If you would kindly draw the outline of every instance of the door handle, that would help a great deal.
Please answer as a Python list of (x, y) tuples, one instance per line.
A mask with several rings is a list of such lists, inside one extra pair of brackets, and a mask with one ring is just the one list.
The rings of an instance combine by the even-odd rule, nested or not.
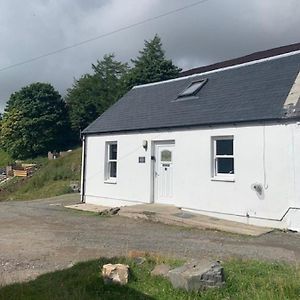
[(159, 176), (158, 172), (155, 171), (155, 175), (156, 177)]

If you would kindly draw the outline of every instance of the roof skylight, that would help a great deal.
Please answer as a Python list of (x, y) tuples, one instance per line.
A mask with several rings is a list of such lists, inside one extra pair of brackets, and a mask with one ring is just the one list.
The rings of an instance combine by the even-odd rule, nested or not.
[(179, 94), (178, 98), (193, 96), (202, 88), (207, 81), (207, 79), (204, 79), (196, 81), (193, 82), (185, 89)]

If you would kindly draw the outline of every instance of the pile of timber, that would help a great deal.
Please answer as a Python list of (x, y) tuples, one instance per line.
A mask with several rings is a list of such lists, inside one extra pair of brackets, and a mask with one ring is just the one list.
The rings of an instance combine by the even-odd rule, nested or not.
[(13, 169), (13, 176), (16, 177), (27, 177), (31, 175), (35, 170), (36, 168), (36, 164), (22, 164), (19, 166), (14, 166)]

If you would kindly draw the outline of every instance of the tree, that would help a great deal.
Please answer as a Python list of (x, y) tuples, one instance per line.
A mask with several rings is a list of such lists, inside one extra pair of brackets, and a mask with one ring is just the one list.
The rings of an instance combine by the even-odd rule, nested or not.
[(154, 39), (149, 42), (145, 40), (145, 46), (137, 59), (132, 60), (133, 67), (130, 71), (127, 64), (116, 61), (114, 54), (105, 55), (101, 61), (97, 60), (97, 64), (92, 64), (93, 73), (84, 75), (79, 79), (74, 81), (73, 86), (68, 90), (65, 98), (67, 105), (72, 129), (79, 137), (79, 132), (85, 128), (108, 108), (118, 100), (121, 96), (135, 85), (169, 79), (176, 77), (181, 70), (174, 65), (171, 60), (166, 59), (159, 36), (155, 35)]
[(147, 83), (160, 81), (174, 78), (178, 75), (181, 69), (174, 65), (172, 61), (167, 59), (165, 56), (165, 52), (162, 48), (162, 43), (160, 37), (156, 34), (154, 38), (149, 41), (145, 41), (145, 44), (143, 50), (139, 51), (139, 55), (136, 59), (132, 60), (133, 66), (128, 75), (127, 80), (128, 89), (132, 88), (135, 85), (143, 84)]
[(37, 82), (25, 87), (11, 95), (6, 106), (1, 124), (1, 147), (14, 158), (23, 159), (45, 154), (50, 150), (59, 150), (68, 146), (69, 137), (67, 113), (65, 104), (60, 95), (50, 84)]
[(125, 91), (124, 76), (128, 71), (128, 65), (115, 60), (114, 54), (108, 54), (110, 55), (105, 55), (101, 61), (97, 60), (97, 63), (92, 65), (93, 74), (84, 74), (79, 80), (75, 80), (72, 88), (68, 89), (66, 98), (65, 99), (68, 107), (71, 125), (72, 129), (78, 133), (86, 127), (123, 95)]

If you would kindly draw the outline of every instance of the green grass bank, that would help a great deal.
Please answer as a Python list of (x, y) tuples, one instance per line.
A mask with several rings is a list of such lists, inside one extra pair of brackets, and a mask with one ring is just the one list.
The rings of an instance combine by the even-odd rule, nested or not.
[(70, 187), (70, 182), (80, 180), (81, 160), (81, 150), (80, 148), (73, 151), (66, 156), (53, 160), (49, 160), (46, 158), (39, 158), (27, 161), (38, 164), (38, 169), (31, 177), (25, 178), (14, 178), (5, 183), (0, 186), (0, 200), (27, 200), (51, 197), (73, 192)]

